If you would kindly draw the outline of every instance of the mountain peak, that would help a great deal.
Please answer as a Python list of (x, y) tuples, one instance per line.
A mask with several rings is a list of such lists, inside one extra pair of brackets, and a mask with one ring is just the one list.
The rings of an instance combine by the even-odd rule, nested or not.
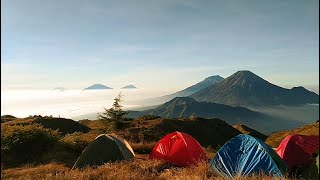
[(296, 87), (291, 88), (291, 90), (306, 90), (304, 87), (300, 86)]
[(253, 73), (249, 70), (240, 70), (235, 73), (242, 73), (253, 74), (255, 73)]
[(83, 90), (91, 90), (106, 89), (113, 89), (109, 87), (102, 84), (95, 84), (93, 85), (88, 87)]
[(278, 104), (289, 105), (311, 103), (319, 103), (318, 95), (314, 93), (309, 91), (302, 87), (296, 87), (289, 90), (278, 86), (271, 83), (248, 70), (241, 70), (233, 74), (214, 86), (210, 86), (190, 96), (197, 101), (212, 102), (225, 104), (229, 105), (240, 106), (246, 106), (273, 105), (280, 105)]
[(212, 75), (214, 76), (210, 76), (204, 79), (205, 80), (214, 80), (212, 79), (217, 80), (218, 78), (218, 80), (222, 79), (221, 80), (225, 79), (218, 75)]
[(259, 85), (268, 84), (270, 83), (267, 81), (255, 74), (250, 71), (246, 70), (240, 70), (242, 71), (238, 71), (229, 77), (225, 79), (228, 84), (232, 86), (237, 85), (243, 87), (250, 87), (254, 85), (254, 84), (256, 85), (261, 84)]
[(136, 87), (134, 85), (130, 84), (128, 85), (127, 85), (121, 88), (122, 89), (136, 89)]
[(256, 77), (261, 78), (259, 76), (248, 70), (239, 70), (241, 71), (237, 71), (237, 72), (233, 74), (234, 76), (243, 77)]

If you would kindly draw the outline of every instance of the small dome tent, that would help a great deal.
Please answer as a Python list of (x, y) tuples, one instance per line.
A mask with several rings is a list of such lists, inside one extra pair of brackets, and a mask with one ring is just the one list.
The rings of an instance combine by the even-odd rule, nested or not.
[(205, 152), (202, 149), (200, 145), (194, 138), (189, 135), (185, 133), (176, 131), (172, 133), (168, 134), (164, 137), (156, 144), (151, 153), (149, 156), (150, 159), (156, 159), (163, 160), (174, 165), (183, 167), (186, 166), (195, 164), (199, 162), (207, 159)]
[(268, 175), (280, 177), (284, 177), (284, 173), (287, 169), (286, 165), (276, 153), (273, 149), (260, 140), (249, 135), (245, 134), (240, 134), (230, 140), (223, 145), (218, 151), (211, 161), (210, 166), (213, 170), (215, 172), (226, 179), (232, 179), (238, 177), (247, 176), (256, 173), (264, 173)]
[(313, 136), (301, 135), (293, 134), (295, 135), (290, 135), (283, 139), (283, 140), (278, 147), (276, 151), (277, 153), (283, 160), (287, 164), (289, 168), (292, 168), (296, 166), (301, 166), (313, 164), (312, 163), (314, 159), (312, 156), (315, 153), (319, 150), (319, 136)]
[(103, 164), (107, 162), (115, 162), (113, 161), (132, 159), (136, 156), (135, 155), (131, 147), (128, 142), (124, 139), (120, 137), (115, 135), (110, 135), (102, 134), (98, 136), (97, 136), (94, 141), (93, 141), (85, 148), (80, 156), (74, 164), (72, 169), (77, 168), (82, 168), (88, 166), (98, 166)]

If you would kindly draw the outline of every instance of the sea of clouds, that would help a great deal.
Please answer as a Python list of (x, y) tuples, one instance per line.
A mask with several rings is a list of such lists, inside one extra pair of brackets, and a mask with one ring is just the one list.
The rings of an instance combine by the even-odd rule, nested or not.
[(111, 107), (115, 97), (121, 92), (123, 96), (123, 103), (122, 101), (123, 108), (127, 110), (137, 108), (145, 105), (138, 100), (149, 98), (165, 95), (171, 93), (170, 91), (162, 91), (150, 89), (114, 89), (110, 90), (66, 90), (62, 91), (58, 90), (13, 90), (1, 91), (2, 95), (1, 102), (1, 115), (9, 114), (18, 117), (26, 117), (30, 115), (57, 116), (68, 118), (83, 117), (87, 114), (96, 114), (103, 111), (105, 107), (106, 109)]

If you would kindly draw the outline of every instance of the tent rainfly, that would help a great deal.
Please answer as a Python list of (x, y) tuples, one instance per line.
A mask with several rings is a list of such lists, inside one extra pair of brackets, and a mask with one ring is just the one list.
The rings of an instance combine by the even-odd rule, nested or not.
[(207, 158), (205, 153), (202, 149), (198, 141), (189, 135), (185, 133), (176, 131), (172, 133), (168, 134), (164, 137), (157, 143), (153, 149), (153, 150), (149, 156), (150, 159), (156, 159), (163, 160), (174, 165), (182, 167), (191, 165), (196, 164), (200, 161), (206, 160)]
[(135, 155), (131, 147), (128, 142), (124, 139), (120, 137), (115, 135), (111, 135), (101, 134), (92, 142), (85, 148), (80, 156), (74, 164), (72, 169), (77, 168), (83, 168), (87, 166), (98, 166), (103, 164), (107, 162), (113, 162), (121, 160), (134, 159)]
[(293, 134), (295, 135), (290, 135), (288, 136), (281, 142), (276, 151), (279, 156), (285, 161), (289, 168), (291, 168), (299, 166), (309, 165), (313, 163), (314, 159), (313, 154), (317, 152), (319, 149), (319, 136), (312, 135), (312, 136)]
[(277, 177), (284, 178), (284, 174), (287, 169), (286, 165), (276, 153), (272, 148), (259, 139), (246, 134), (240, 134), (230, 140), (223, 145), (218, 151), (211, 161), (210, 166), (216, 174), (220, 175), (225, 179), (232, 179), (246, 176), (254, 174), (263, 173), (267, 175)]

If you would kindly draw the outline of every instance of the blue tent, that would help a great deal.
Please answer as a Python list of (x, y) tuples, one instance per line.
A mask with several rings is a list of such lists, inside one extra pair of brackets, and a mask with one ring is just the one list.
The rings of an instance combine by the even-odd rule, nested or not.
[(246, 134), (240, 134), (227, 142), (220, 148), (212, 160), (211, 159), (210, 165), (215, 172), (220, 175), (227, 179), (231, 179), (242, 176), (247, 176), (253, 173), (262, 173), (273, 176), (284, 177), (284, 173), (287, 169), (287, 166), (276, 153), (272, 148), (267, 145), (262, 141), (251, 136)]

